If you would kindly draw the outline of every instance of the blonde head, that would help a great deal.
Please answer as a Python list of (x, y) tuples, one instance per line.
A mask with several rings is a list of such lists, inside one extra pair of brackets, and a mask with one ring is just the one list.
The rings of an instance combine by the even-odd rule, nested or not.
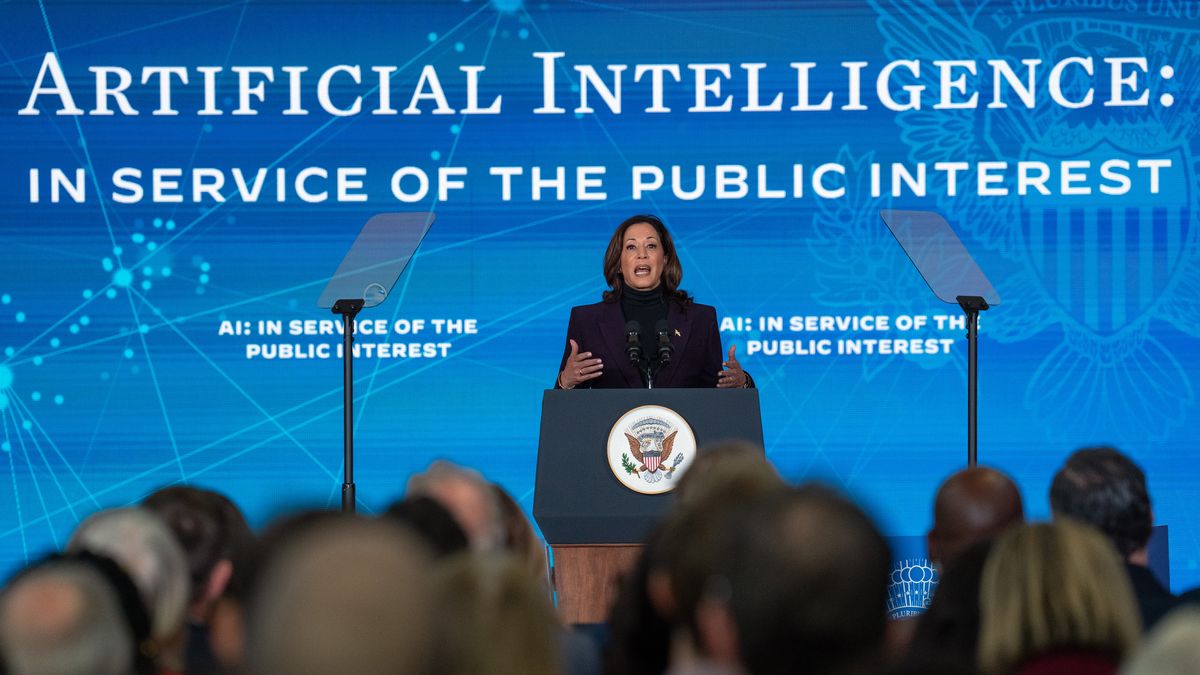
[(989, 674), (1009, 673), (1028, 659), (1054, 649), (1078, 649), (1108, 652), (1118, 661), (1133, 648), (1140, 634), (1139, 615), (1129, 579), (1112, 544), (1099, 532), (1083, 524), (1063, 519), (1050, 523), (1039, 523), (1012, 528), (998, 539), (984, 567), (980, 595), (981, 615), (979, 653), (980, 671)]

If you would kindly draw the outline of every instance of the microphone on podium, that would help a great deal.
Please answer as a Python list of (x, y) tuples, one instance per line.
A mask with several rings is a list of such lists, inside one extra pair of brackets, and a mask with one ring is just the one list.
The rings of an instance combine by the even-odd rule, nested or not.
[(658, 363), (660, 368), (667, 366), (670, 362), (673, 354), (673, 347), (671, 343), (667, 321), (661, 318), (656, 324), (657, 344), (657, 353)]
[(626, 333), (626, 355), (635, 366), (639, 366), (642, 359), (642, 352), (640, 340), (641, 325), (635, 320), (631, 320), (626, 323), (625, 329)]

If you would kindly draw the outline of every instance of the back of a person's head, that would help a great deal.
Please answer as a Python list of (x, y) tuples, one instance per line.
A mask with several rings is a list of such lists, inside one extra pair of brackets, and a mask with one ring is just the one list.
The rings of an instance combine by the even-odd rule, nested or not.
[(1146, 638), (1142, 645), (1126, 662), (1121, 670), (1121, 675), (1193, 675), (1200, 667), (1200, 608), (1186, 606), (1172, 612), (1160, 622)]
[(1010, 477), (993, 468), (977, 466), (959, 470), (947, 478), (939, 487), (934, 500), (933, 524), (927, 539), (930, 557), (936, 565), (946, 565), (965, 549), (978, 542), (992, 539), (1011, 526), (1024, 521), (1023, 501), (1018, 487)]
[(537, 534), (530, 520), (513, 496), (500, 485), (492, 484), (493, 492), (500, 510), (503, 522), (504, 537), (502, 543), (502, 550), (517, 559), (522, 566), (536, 583), (548, 589), (549, 583), (549, 566), (544, 542)]
[(543, 587), (530, 578), (521, 560), (507, 554), (464, 554), (442, 563), (434, 572), (436, 599), (435, 621), (437, 626), (437, 674), (442, 675), (473, 675), (480, 672), (498, 675), (553, 675), (562, 671), (563, 659), (560, 649), (560, 628), (552, 606)]
[(248, 611), (247, 636), (249, 671), (263, 675), (356, 673), (423, 674), (429, 672), (430, 626), (429, 555), (418, 539), (399, 526), (388, 521), (330, 517), (315, 520), (278, 545), (256, 574)]
[(736, 501), (754, 498), (768, 490), (783, 487), (783, 482), (776, 469), (766, 458), (762, 448), (746, 441), (728, 441), (703, 446), (686, 473), (679, 480), (679, 484), (673, 492), (675, 508), (686, 507), (716, 499)]
[(1122, 556), (1126, 557), (1145, 546), (1151, 534), (1152, 526), (1151, 504), (1143, 471), (1128, 457), (1113, 448), (1098, 447), (1081, 449), (1072, 454), (1054, 477), (1050, 490), (1050, 506), (1055, 515), (1067, 516), (1093, 525), (1112, 541)]
[(157, 515), (143, 508), (120, 508), (98, 512), (81, 523), (68, 542), (67, 551), (89, 551), (110, 557), (122, 566), (137, 586), (151, 618), (151, 634), (159, 642), (177, 637), (183, 627), (190, 593), (188, 568), (185, 553), (168, 527)]
[(866, 514), (856, 505), (826, 487), (809, 485), (770, 497), (747, 508), (726, 513), (725, 530), (732, 533), (722, 553), (728, 562), (718, 564), (727, 571), (709, 581), (709, 596), (728, 602), (736, 628), (741, 662), (751, 675), (843, 672), (876, 658), (884, 637), (890, 555), (887, 543)]
[(187, 557), (193, 601), (203, 598), (207, 592), (213, 572), (222, 562), (231, 566), (244, 555), (252, 540), (252, 534), (243, 516), (233, 503), (218, 493), (189, 486), (172, 486), (155, 491), (142, 501), (143, 507), (159, 515), (175, 535)]
[(1140, 636), (1138, 613), (1129, 579), (1112, 544), (1093, 527), (1067, 519), (1012, 528), (996, 541), (984, 567), (980, 593), (979, 665), (982, 672), (990, 674), (1008, 673), (1030, 659), (1058, 650), (1073, 650), (1107, 655), (1117, 661), (1130, 650)]
[(646, 585), (660, 616), (695, 635), (696, 608), (703, 601), (707, 582), (717, 571), (715, 567), (726, 538), (724, 513), (732, 509), (743, 508), (773, 495), (786, 492), (787, 488), (775, 469), (766, 459), (760, 447), (744, 442), (727, 442), (704, 447), (674, 492), (675, 498), (655, 537), (655, 545), (647, 548)]
[(929, 606), (916, 620), (916, 626), (909, 644), (905, 662), (912, 665), (910, 672), (919, 672), (922, 666), (932, 664), (955, 665), (968, 670), (975, 670), (980, 620), (979, 597), (982, 575), (992, 544), (989, 539), (976, 543), (963, 550), (948, 563), (939, 578), (935, 593)]
[(502, 511), (491, 485), (479, 472), (444, 460), (436, 460), (423, 472), (410, 476), (405, 496), (425, 495), (434, 498), (449, 510), (465, 533), (472, 549), (476, 551), (493, 551), (502, 548), (505, 534)]
[(0, 652), (10, 674), (17, 675), (126, 675), (134, 671), (134, 641), (116, 592), (100, 572), (79, 560), (55, 560), (38, 566), (18, 575), (0, 597)]
[(406, 526), (423, 539), (437, 557), (443, 557), (466, 551), (469, 546), (466, 535), (452, 514), (441, 503), (429, 496), (418, 495), (405, 498), (392, 504), (384, 513), (384, 518), (393, 520)]

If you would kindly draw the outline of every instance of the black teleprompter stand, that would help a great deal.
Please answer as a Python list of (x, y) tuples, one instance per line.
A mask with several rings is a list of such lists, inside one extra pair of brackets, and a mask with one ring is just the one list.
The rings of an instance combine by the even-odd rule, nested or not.
[(978, 339), (979, 313), (999, 304), (1000, 298), (994, 287), (946, 220), (937, 213), (925, 211), (889, 210), (880, 211), (881, 217), (935, 296), (944, 302), (959, 305), (966, 315), (968, 348), (967, 410), (967, 463), (970, 468), (976, 466), (978, 459)]
[(988, 302), (981, 296), (965, 296), (961, 295), (956, 298), (966, 315), (968, 350), (968, 373), (967, 386), (968, 416), (968, 467), (977, 466), (978, 390), (978, 332), (979, 312), (989, 310)]
[(356, 486), (354, 480), (353, 371), (355, 318), (362, 309), (379, 306), (386, 298), (418, 248), (434, 219), (433, 213), (382, 213), (371, 217), (364, 225), (317, 301), (318, 307), (327, 308), (342, 317), (343, 334), (344, 476), (342, 487), (342, 511), (352, 514), (356, 509)]
[(343, 399), (344, 411), (343, 415), (344, 431), (344, 478), (342, 488), (342, 511), (346, 513), (355, 513), (356, 491), (353, 474), (353, 348), (356, 316), (364, 307), (365, 299), (342, 299), (336, 301), (331, 309), (332, 313), (341, 315), (343, 323), (343, 359), (344, 395)]

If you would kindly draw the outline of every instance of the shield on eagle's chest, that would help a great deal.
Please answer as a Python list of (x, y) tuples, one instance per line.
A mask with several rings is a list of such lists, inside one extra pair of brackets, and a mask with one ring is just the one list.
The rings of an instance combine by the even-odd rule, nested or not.
[(643, 452), (643, 462), (647, 470), (652, 473), (658, 470), (661, 463), (661, 458), (662, 452), (657, 443), (653, 443), (647, 450)]
[[(1065, 156), (1038, 149), (1026, 149), (1025, 159), (1047, 163), (1051, 168), (1050, 197), (1034, 193), (1024, 198), (1020, 224), (1027, 260), (1046, 292), (1077, 325), (1100, 337), (1115, 335), (1147, 314), (1170, 284), (1180, 268), (1187, 243), (1194, 234), (1189, 224), (1196, 211), (1192, 208), (1190, 156), (1182, 146), (1152, 151), (1133, 151), (1119, 147), (1106, 138), (1085, 152), (1073, 152)], [(1061, 174), (1058, 168), (1063, 160), (1091, 160), (1087, 183), (1093, 192), (1088, 196), (1061, 195)], [(1131, 168), (1122, 171), (1132, 181), (1128, 195), (1111, 195), (1100, 192), (1100, 185), (1117, 186), (1116, 181), (1100, 176), (1100, 164), (1114, 157), (1127, 160)], [(1169, 159), (1172, 165), (1159, 171), (1159, 191), (1151, 193), (1149, 169), (1136, 166), (1139, 158)]]

